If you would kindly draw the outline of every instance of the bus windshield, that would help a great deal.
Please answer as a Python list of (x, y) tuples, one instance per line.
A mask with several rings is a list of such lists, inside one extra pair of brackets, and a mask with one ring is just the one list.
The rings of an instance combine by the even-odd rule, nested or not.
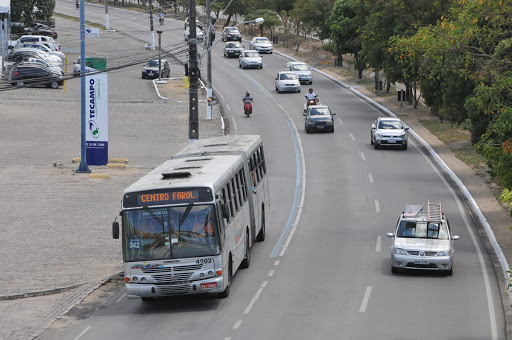
[(179, 206), (152, 208), (145, 208), (141, 210), (135, 210), (125, 211), (123, 215), (123, 235), (125, 243), (124, 252), (125, 261), (144, 261), (218, 255), (220, 250), (219, 234), (214, 205), (196, 205), (190, 204), (186, 206)]

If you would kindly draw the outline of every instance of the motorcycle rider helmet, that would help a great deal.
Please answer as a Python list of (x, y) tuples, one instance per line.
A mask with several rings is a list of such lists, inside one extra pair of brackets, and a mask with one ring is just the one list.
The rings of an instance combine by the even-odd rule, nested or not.
[(309, 92), (313, 92), (313, 88), (309, 88)]
[(248, 97), (250, 97), (250, 93), (248, 90), (246, 93), (247, 98)]

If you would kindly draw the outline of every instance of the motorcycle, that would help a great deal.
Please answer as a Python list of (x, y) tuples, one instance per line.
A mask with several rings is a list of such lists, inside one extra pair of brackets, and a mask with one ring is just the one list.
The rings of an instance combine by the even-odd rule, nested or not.
[(164, 17), (160, 17), (159, 20), (160, 25), (163, 25), (164, 23)]
[(252, 111), (252, 105), (251, 100), (244, 100), (244, 113), (248, 118)]
[(76, 8), (77, 9), (79, 9), (80, 5), (79, 1), (77, 1), (75, 2)]
[(306, 112), (308, 107), (311, 105), (317, 105), (319, 102), (319, 97), (317, 96), (313, 99), (306, 99), (306, 103), (304, 105), (304, 112)]

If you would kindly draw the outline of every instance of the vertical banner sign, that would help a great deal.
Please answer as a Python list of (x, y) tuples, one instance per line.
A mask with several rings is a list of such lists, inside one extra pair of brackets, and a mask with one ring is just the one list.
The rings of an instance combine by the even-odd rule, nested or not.
[(86, 157), (88, 165), (106, 165), (108, 162), (108, 85), (106, 73), (99, 73), (86, 76), (86, 91), (87, 95), (86, 106)]

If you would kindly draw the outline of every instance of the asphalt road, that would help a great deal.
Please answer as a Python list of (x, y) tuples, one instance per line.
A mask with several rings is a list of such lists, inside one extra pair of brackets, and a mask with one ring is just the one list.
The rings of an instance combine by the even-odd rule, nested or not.
[[(237, 59), (224, 59), (219, 43), (213, 50), (213, 82), (229, 120), (231, 133), (263, 135), (271, 187), (271, 204), (266, 241), (253, 246), (251, 268), (237, 273), (232, 286), (230, 298), (223, 300), (207, 297), (183, 297), (160, 300), (149, 304), (125, 299), (123, 289), (101, 310), (60, 336), (71, 339), (145, 338), (214, 339), (436, 339), (505, 339), (505, 325), (499, 287), (488, 256), (466, 210), (440, 173), (412, 139), (407, 151), (389, 149), (375, 150), (369, 144), (370, 125), (381, 113), (327, 79), (314, 75), (314, 90), (336, 115), (335, 133), (305, 134), (303, 127), (302, 107), (308, 84), (300, 94), (276, 94), (273, 81), (276, 72), (283, 69), (286, 59), (275, 54), (264, 56), (263, 70), (239, 70)], [(393, 231), (397, 219), (406, 203), (424, 203), (428, 200), (441, 201), (454, 233), (462, 238), (455, 243), (454, 276), (447, 277), (426, 273), (391, 274), (389, 259), (390, 240), (384, 234)], [(110, 8), (110, 26), (145, 40), (149, 38), (147, 16)], [(183, 25), (167, 19), (162, 37), (166, 46), (174, 46), (183, 41)], [(241, 98), (247, 89), (254, 95), (254, 113), (249, 119), (243, 115)], [(105, 14), (102, 7), (87, 5), (87, 20), (102, 22)], [(57, 1), (57, 12), (76, 14), (73, 3), (69, 1)], [(282, 236), (291, 226), (290, 238), (282, 245)], [(45, 332), (40, 339), (55, 338), (56, 333)], [(300, 215), (289, 215), (296, 207)]]

